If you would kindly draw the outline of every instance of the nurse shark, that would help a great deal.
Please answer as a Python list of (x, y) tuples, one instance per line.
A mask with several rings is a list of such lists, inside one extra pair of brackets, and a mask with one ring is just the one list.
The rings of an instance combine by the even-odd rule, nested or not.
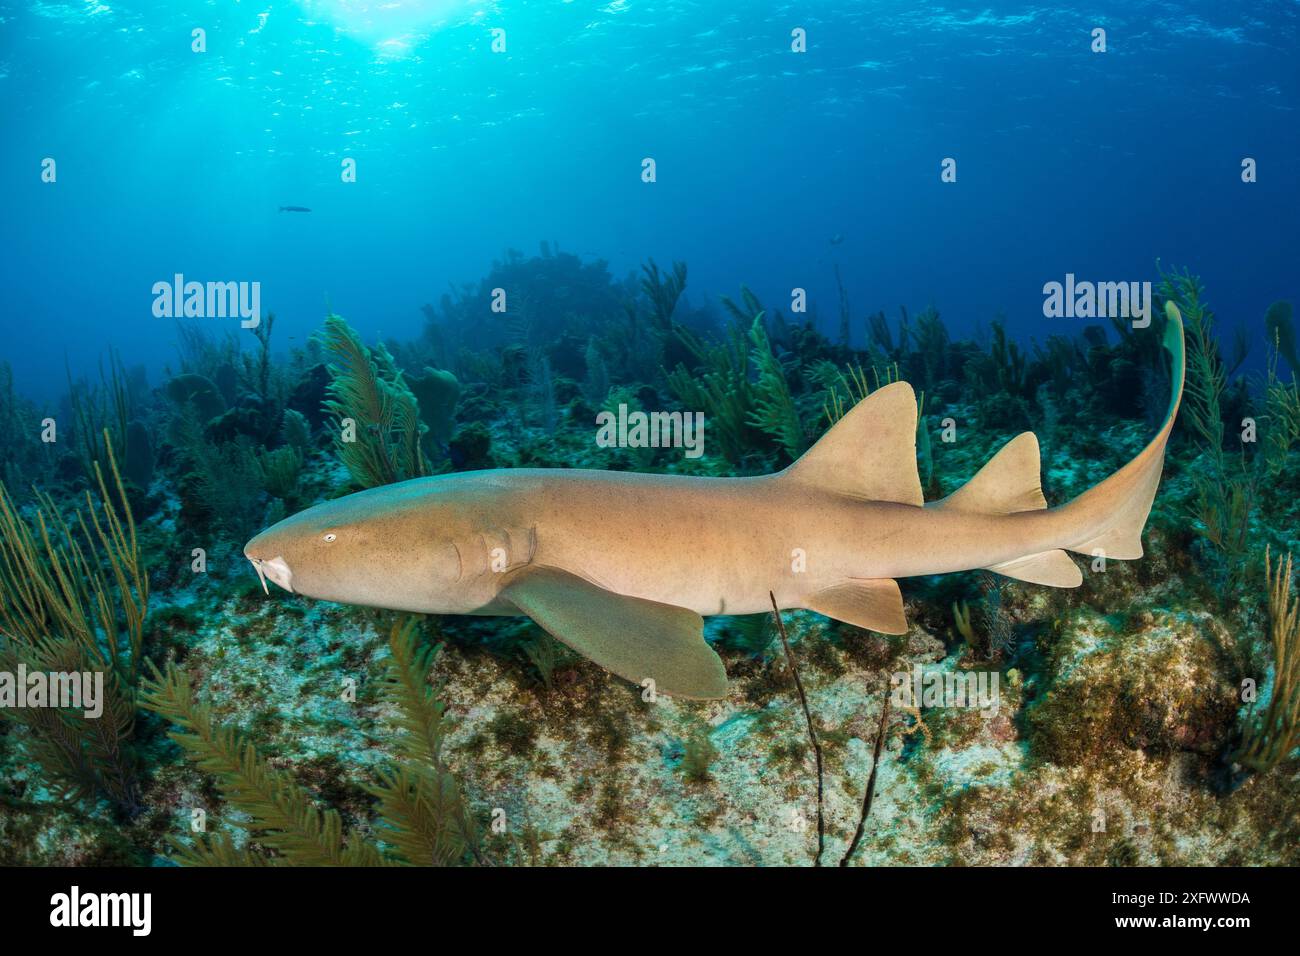
[(329, 601), (412, 612), (467, 615), (526, 615), (564, 644), (616, 675), (670, 696), (711, 700), (727, 695), (727, 677), (721, 660), (704, 640), (702, 615), (763, 613), (772, 607), (808, 609), (865, 629), (896, 635), (908, 630), (898, 578), (982, 569), (1043, 586), (1077, 587), (1083, 576), (1067, 551), (1122, 560), (1142, 557), (1141, 535), (1161, 478), (1165, 448), (1179, 408), (1186, 373), (1182, 317), (1169, 302), (1163, 343), (1172, 356), (1170, 405), (1158, 433), (1133, 460), (1067, 504), (1049, 509), (1040, 487), (1040, 447), (1031, 431), (1010, 440), (970, 481), (943, 500), (924, 503), (916, 459), (917, 404), (911, 386), (902, 381), (879, 389), (853, 407), (806, 453), (782, 472), (757, 477), (719, 478), (563, 469), (486, 470), (419, 478), (343, 496), (290, 516), (249, 540), (244, 552), (261, 576), (294, 593)]

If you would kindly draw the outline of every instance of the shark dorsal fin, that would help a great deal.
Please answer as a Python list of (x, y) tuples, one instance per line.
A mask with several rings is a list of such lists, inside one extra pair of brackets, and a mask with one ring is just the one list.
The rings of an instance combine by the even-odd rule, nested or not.
[(907, 382), (896, 382), (878, 390), (861, 401), (847, 413), (809, 450), (782, 474), (788, 479), (852, 497), (921, 506), (923, 502), (916, 457), (917, 404), (913, 390)]
[(1009, 514), (1048, 508), (1040, 485), (1040, 450), (1035, 434), (1025, 431), (1007, 443), (964, 485), (948, 497), (933, 503), (931, 507), (977, 514)]

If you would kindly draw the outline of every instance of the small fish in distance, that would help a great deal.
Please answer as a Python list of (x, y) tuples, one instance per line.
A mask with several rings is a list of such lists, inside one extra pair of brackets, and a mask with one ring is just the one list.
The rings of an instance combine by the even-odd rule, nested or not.
[(279, 212), (295, 212), (308, 213), (312, 211), (310, 208), (299, 206), (279, 206)]

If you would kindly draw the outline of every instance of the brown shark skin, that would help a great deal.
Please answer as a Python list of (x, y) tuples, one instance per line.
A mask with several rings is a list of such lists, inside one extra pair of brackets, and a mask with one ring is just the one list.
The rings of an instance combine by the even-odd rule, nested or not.
[[(850, 579), (898, 578), (981, 568), (1074, 543), (1104, 522), (1104, 513), (1088, 514), (1082, 525), (1066, 508), (995, 515), (944, 512), (941, 508), (859, 499), (790, 481), (785, 473), (753, 478), (706, 478), (584, 470), (510, 469), (422, 478), (346, 496), (293, 516), (252, 539), (245, 550), (249, 557), (282, 557), (293, 572), (293, 591), (322, 599), (415, 612), (467, 614), (519, 613), (512, 606), (496, 604), (497, 593), (510, 572), (529, 564), (562, 568), (609, 591), (692, 609), (701, 615), (762, 613), (773, 591), (781, 608), (800, 608), (814, 592)], [(806, 554), (806, 571), (794, 573), (795, 548)]]
[[(702, 615), (763, 613), (769, 606), (769, 590), (783, 608), (803, 607), (810, 594), (849, 579), (906, 577), (981, 567), (1049, 548), (1059, 522), (1037, 512), (1008, 516), (962, 516), (959, 528), (951, 515), (907, 505), (850, 498), (785, 480), (783, 475), (733, 479), (580, 471), (498, 472), (503, 489), (512, 485), (517, 513), (535, 515), (537, 548), (534, 563), (563, 568), (609, 591), (689, 608)], [(463, 547), (480, 573), (489, 563), (481, 543)], [(796, 548), (806, 555), (806, 571), (794, 572)], [(479, 522), (491, 521), (491, 506)]]

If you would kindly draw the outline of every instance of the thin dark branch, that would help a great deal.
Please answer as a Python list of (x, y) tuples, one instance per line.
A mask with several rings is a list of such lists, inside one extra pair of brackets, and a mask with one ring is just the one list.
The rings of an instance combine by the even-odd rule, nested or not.
[(858, 847), (864, 832), (865, 823), (869, 815), (873, 800), (878, 768), (890, 710), (890, 699), (888, 691), (888, 681), (884, 688), (880, 722), (873, 752), (873, 762), (863, 799), (861, 814), (851, 843), (838, 865), (844, 867)]
[(810, 739), (815, 754), (817, 777), (817, 823), (818, 845), (814, 865), (819, 868), (824, 845), (824, 810), (823, 762), (821, 750), (797, 666), (791, 651), (783, 621), (773, 593), (769, 592), (780, 637), (806, 720)]

